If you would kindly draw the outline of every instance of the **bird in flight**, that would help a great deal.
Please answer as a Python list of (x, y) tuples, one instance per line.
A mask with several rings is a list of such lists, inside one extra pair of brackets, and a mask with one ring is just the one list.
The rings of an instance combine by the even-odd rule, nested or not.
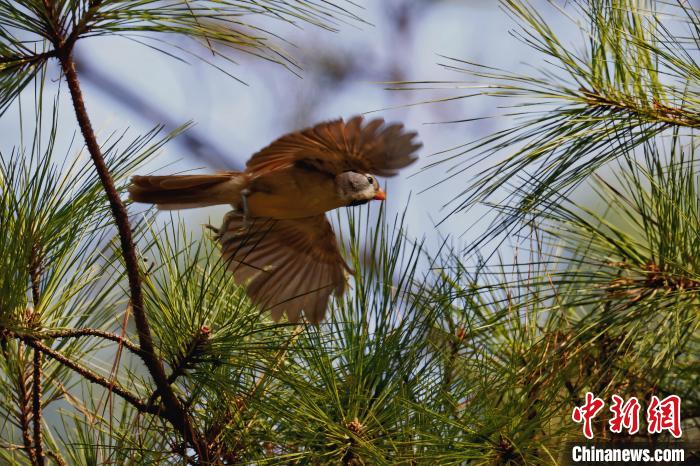
[(156, 204), (158, 208), (167, 210), (192, 208), (229, 203), (235, 208), (225, 216), (222, 226), (214, 230), (221, 245), (223, 257), (236, 282), (242, 285), (253, 302), (270, 311), (275, 322), (285, 313), (290, 323), (298, 322), (302, 312), (309, 322), (318, 323), (323, 319), (331, 293), (341, 296), (346, 287), (346, 272), (350, 272), (340, 253), (336, 237), (324, 213), (340, 207), (361, 205), (373, 200), (384, 200), (386, 196), (375, 177), (392, 177), (417, 159), (416, 152), (422, 145), (415, 141), (416, 133), (404, 131), (402, 124), (385, 124), (381, 118), (366, 121), (359, 115), (346, 122), (341, 119), (321, 123), (309, 128), (282, 136), (252, 156), (242, 172), (227, 172), (205, 175), (134, 176), (128, 192), (134, 202)]

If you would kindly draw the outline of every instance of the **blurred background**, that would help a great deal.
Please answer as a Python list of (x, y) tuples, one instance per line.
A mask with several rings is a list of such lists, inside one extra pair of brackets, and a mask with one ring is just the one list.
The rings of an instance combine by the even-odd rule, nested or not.
[[(368, 0), (342, 5), (365, 21), (336, 21), (336, 32), (305, 24), (292, 24), (261, 17), (244, 19), (281, 36), (275, 45), (293, 59), (285, 66), (242, 53), (232, 55), (235, 65), (209, 55), (213, 63), (224, 68), (225, 72), (195, 57), (184, 63), (139, 43), (134, 37), (97, 37), (78, 42), (76, 56), (88, 110), (101, 141), (128, 128), (131, 138), (162, 124), (169, 130), (190, 121), (195, 125), (171, 143), (143, 169), (147, 173), (160, 174), (242, 168), (249, 156), (281, 135), (325, 120), (362, 114), (401, 122), (418, 132), (423, 144), (420, 161), (387, 183), (389, 198), (386, 205), (391, 216), (408, 206), (407, 225), (412, 238), (427, 237), (429, 244), (439, 244), (443, 236), (454, 236), (464, 247), (489, 224), (476, 220), (486, 211), (477, 209), (444, 219), (451, 210), (446, 204), (466, 187), (470, 176), (477, 174), (478, 165), (430, 190), (434, 183), (445, 178), (449, 164), (424, 171), (427, 164), (445, 156), (443, 152), (509, 126), (508, 118), (485, 119), (469, 123), (444, 123), (449, 121), (489, 117), (503, 112), (494, 107), (498, 99), (471, 97), (473, 89), (455, 89), (455, 82), (469, 78), (444, 66), (450, 57), (518, 72), (538, 65), (539, 55), (508, 33), (515, 25), (494, 0)], [(67, 92), (60, 92), (61, 119), (58, 150), (74, 155), (77, 148), (67, 149), (74, 134), (64, 129), (77, 127)], [(17, 145), (20, 118), (0, 119), (0, 148), (5, 152)], [(217, 226), (226, 207), (191, 210), (182, 214), (193, 227), (210, 221)], [(390, 81), (445, 81), (432, 90), (391, 90)], [(175, 37), (172, 43), (207, 57), (206, 44), (179, 43)], [(49, 92), (56, 90), (60, 83), (57, 63), (49, 71)], [(24, 90), (24, 102), (32, 100), (33, 88)], [(556, 12), (550, 7), (543, 10), (545, 17)], [(160, 214), (161, 221), (169, 221), (169, 214)], [(567, 32), (577, 29), (563, 27), (564, 40)]]

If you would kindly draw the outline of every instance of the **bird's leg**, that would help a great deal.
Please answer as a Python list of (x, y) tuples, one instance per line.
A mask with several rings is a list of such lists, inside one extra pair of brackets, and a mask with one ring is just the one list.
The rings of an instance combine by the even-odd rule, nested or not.
[(250, 218), (248, 204), (248, 197), (251, 193), (250, 189), (246, 188), (240, 191), (242, 205), (244, 226), (248, 227), (250, 224)]

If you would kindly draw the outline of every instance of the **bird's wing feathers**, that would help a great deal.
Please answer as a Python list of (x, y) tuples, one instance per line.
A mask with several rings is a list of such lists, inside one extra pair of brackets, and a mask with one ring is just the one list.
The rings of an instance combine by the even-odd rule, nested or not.
[(277, 322), (285, 311), (290, 322), (297, 322), (303, 309), (308, 321), (316, 323), (323, 319), (331, 293), (342, 294), (346, 285), (345, 271), (349, 270), (341, 256), (330, 224), (324, 215), (300, 219), (279, 220), (265, 219), (251, 219), (249, 225), (245, 224), (242, 216), (231, 211), (225, 218), (222, 227), (218, 230), (217, 238), (221, 243), (223, 256), (238, 283), (246, 286), (248, 295), (255, 303), (271, 310), (273, 319)]
[(247, 171), (254, 175), (262, 174), (275, 170), (287, 168), (296, 164), (303, 164), (335, 175), (347, 171), (370, 173), (381, 176), (395, 176), (398, 170), (407, 166), (416, 160), (415, 152), (421, 147), (421, 143), (413, 142), (416, 132), (404, 132), (402, 124), (386, 125), (383, 119), (375, 119), (365, 123), (363, 117), (357, 116), (346, 122), (340, 119), (322, 123), (307, 129), (285, 135), (252, 156), (247, 165)]

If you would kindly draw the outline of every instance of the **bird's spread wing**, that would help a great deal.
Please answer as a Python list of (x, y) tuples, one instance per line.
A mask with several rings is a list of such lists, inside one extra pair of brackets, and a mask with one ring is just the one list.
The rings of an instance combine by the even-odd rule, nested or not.
[(267, 219), (251, 219), (247, 226), (239, 213), (231, 212), (225, 216), (222, 227), (217, 231), (217, 238), (221, 244), (223, 257), (237, 282), (245, 286), (252, 301), (271, 311), (274, 320), (278, 321), (285, 311), (290, 322), (296, 322), (303, 311), (308, 321), (318, 323), (323, 319), (331, 292), (341, 295), (346, 285), (345, 273), (348, 269), (340, 254), (335, 236), (330, 224), (324, 215), (300, 219), (277, 220)]
[(322, 123), (307, 129), (285, 135), (252, 156), (247, 165), (247, 171), (254, 175), (289, 167), (296, 164), (306, 165), (335, 175), (347, 171), (353, 171), (381, 176), (395, 176), (398, 170), (407, 166), (417, 159), (415, 153), (422, 145), (412, 140), (417, 133), (404, 131), (402, 124), (386, 125), (383, 119), (375, 119), (367, 122), (359, 115), (346, 122), (341, 119)]

